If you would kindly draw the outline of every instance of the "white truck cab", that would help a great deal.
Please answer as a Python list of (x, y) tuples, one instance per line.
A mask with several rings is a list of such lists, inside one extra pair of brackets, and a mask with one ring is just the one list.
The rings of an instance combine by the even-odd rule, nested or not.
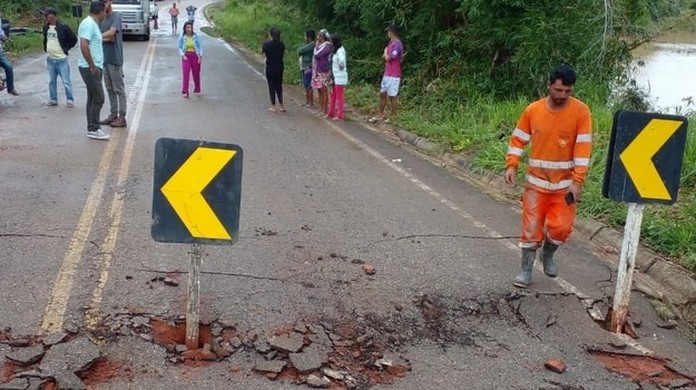
[(149, 40), (150, 36), (150, 20), (158, 14), (158, 6), (155, 0), (113, 0), (112, 9), (116, 12), (120, 12), (122, 21), (121, 29), (124, 36), (135, 36), (143, 38), (145, 40)]

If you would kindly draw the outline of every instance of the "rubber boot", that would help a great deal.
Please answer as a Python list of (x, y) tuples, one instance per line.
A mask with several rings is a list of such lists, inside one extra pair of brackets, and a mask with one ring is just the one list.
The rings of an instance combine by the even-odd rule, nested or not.
[(513, 281), (513, 283), (516, 287), (525, 288), (530, 284), (532, 276), (532, 271), (534, 263), (536, 256), (536, 249), (524, 248), (522, 251), (522, 267), (521, 272), (517, 275)]
[(544, 241), (542, 248), (542, 259), (544, 271), (545, 274), (550, 277), (555, 277), (559, 274), (554, 260), (554, 254), (559, 246), (548, 241)]

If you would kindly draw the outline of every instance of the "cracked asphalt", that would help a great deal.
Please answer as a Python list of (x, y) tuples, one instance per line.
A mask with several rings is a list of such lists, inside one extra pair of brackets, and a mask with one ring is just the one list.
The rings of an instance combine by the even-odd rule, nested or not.
[[(607, 370), (588, 352), (588, 347), (611, 351), (618, 338), (600, 328), (588, 314), (585, 302), (598, 301), (597, 307), (606, 314), (606, 297), (613, 294), (613, 275), (601, 260), (602, 250), (574, 239), (558, 252), (560, 274), (568, 284), (560, 284), (536, 271), (530, 290), (519, 294), (510, 284), (519, 267), (519, 253), (514, 247), (520, 216), (516, 210), (409, 150), (351, 121), (335, 126), (301, 108), (296, 93), (286, 94), (287, 115), (268, 114), (266, 82), (259, 76), (260, 67), (215, 38), (203, 37), (206, 53), (202, 70), (203, 97), (180, 97), (180, 67), (174, 38), (163, 24), (151, 42), (125, 42), (126, 85), (142, 87), (132, 92), (128, 129), (109, 129), (111, 142), (97, 142), (86, 138), (84, 112), (85, 89), (77, 71), (74, 50), (71, 61), (77, 107), (46, 107), (47, 84), (42, 53), (25, 56), (15, 66), (18, 97), (0, 94), (0, 287), (0, 327), (20, 336), (46, 334), (45, 316), (59, 289), (65, 293), (64, 326), (76, 326), (99, 347), (103, 359), (123, 362), (133, 370), (91, 385), (100, 389), (291, 389), (306, 386), (281, 377), (273, 381), (254, 371), (255, 361), (265, 358), (253, 347), (241, 348), (220, 362), (193, 365), (171, 361), (172, 353), (131, 329), (110, 335), (103, 332), (119, 314), (132, 313), (170, 320), (181, 318), (186, 308), (187, 245), (155, 243), (150, 236), (154, 144), (159, 137), (176, 137), (239, 144), (245, 153), (239, 244), (229, 247), (206, 245), (201, 288), (202, 322), (223, 324), (248, 339), (266, 339), (276, 330), (298, 322), (353, 327), (350, 337), (368, 334), (385, 353), (408, 360), (411, 370), (387, 383), (361, 383), (358, 388), (391, 389), (641, 389), (631, 380)], [(696, 347), (677, 330), (664, 330), (646, 298), (634, 292), (631, 310), (634, 319), (640, 319), (639, 339), (623, 351), (652, 351), (695, 376)], [(55, 287), (78, 232), (84, 233), (84, 244), (67, 286)], [(545, 360), (561, 358), (569, 368), (561, 375), (544, 369)], [(86, 231), (82, 217), (91, 204), (95, 209)], [(179, 282), (178, 287), (156, 281), (162, 275)], [(93, 189), (103, 173), (103, 190), (95, 196)], [(375, 275), (366, 275), (363, 265), (375, 266)], [(286, 71), (295, 71), (290, 54)], [(151, 69), (147, 67), (148, 54), (153, 52)]]

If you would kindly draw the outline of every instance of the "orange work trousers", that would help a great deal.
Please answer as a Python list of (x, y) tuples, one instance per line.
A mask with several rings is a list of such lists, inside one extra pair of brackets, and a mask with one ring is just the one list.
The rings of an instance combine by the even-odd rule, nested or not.
[(565, 199), (566, 191), (563, 190), (551, 193), (540, 192), (534, 188), (526, 187), (523, 196), (523, 227), (520, 242), (520, 248), (538, 248), (546, 237), (552, 243), (559, 245), (564, 243), (568, 238), (572, 232), (573, 224), (576, 212), (577, 204), (567, 205)]

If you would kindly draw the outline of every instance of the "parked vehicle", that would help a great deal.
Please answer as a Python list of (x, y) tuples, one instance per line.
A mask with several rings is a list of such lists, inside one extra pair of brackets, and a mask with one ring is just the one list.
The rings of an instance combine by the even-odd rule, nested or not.
[(122, 31), (124, 36), (134, 36), (149, 40), (150, 36), (150, 20), (158, 14), (158, 6), (154, 0), (113, 0), (112, 7), (115, 12), (120, 12), (122, 20)]

